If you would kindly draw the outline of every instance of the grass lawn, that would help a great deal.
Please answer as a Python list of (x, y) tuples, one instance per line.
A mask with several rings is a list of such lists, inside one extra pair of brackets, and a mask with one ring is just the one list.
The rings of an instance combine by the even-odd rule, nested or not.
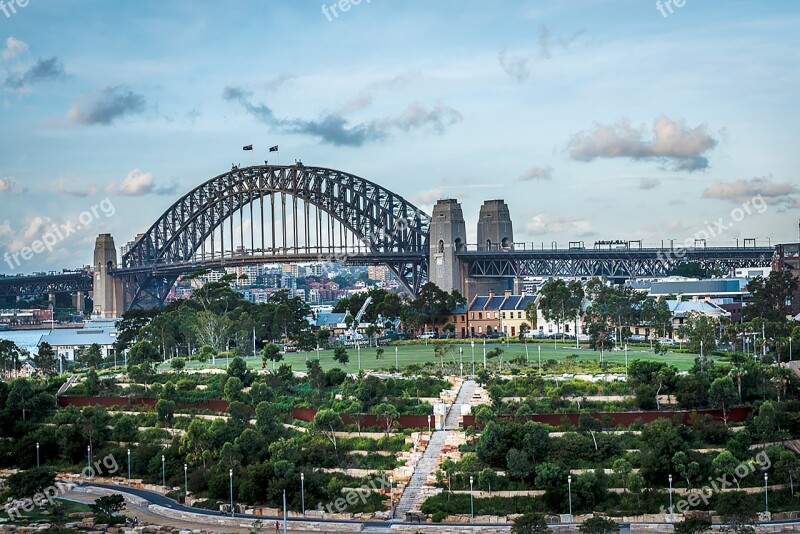
[[(42, 509), (36, 507), (30, 512), (25, 512), (20, 509), (20, 518), (15, 517), (11, 520), (6, 522), (17, 525), (35, 523), (48, 523), (52, 521), (52, 508)], [(90, 512), (90, 507), (86, 504), (63, 499), (55, 499), (64, 505), (64, 521), (75, 521), (69, 518), (69, 514), (80, 512)]]
[[(413, 364), (439, 363), (434, 354), (435, 343), (391, 346), (384, 347), (383, 359), (376, 359), (376, 347), (360, 349), (360, 368), (366, 370), (388, 369), (395, 366), (396, 360), (400, 368)], [(538, 365), (539, 351), (540, 346), (542, 363), (550, 359), (561, 360), (573, 354), (577, 355), (579, 361), (599, 361), (600, 353), (592, 350), (580, 349), (564, 344), (559, 344), (556, 349), (551, 341), (542, 343), (529, 343), (527, 347), (530, 364), (534, 367)], [(628, 349), (628, 360), (641, 359), (667, 362), (681, 370), (688, 370), (694, 364), (695, 354), (676, 353), (670, 352), (663, 356), (657, 356), (644, 347)], [(290, 364), (295, 371), (306, 371), (306, 359), (319, 359), (324, 370), (342, 366), (334, 361), (332, 350), (321, 350), (318, 355), (316, 351), (306, 353), (302, 352), (284, 354), (283, 364)], [(458, 361), (461, 348), (465, 374), (471, 372), (473, 348), (468, 341), (463, 344), (452, 344), (454, 350), (445, 357), (445, 363)], [(517, 356), (526, 357), (526, 345), (519, 343), (512, 343), (508, 345), (489, 342), (485, 345), (487, 352), (498, 346), (504, 349), (503, 359), (507, 362)], [(624, 369), (625, 357), (624, 351), (605, 351), (604, 356), (606, 361), (614, 363)], [(349, 347), (348, 352), (350, 360), (346, 369), (355, 373), (359, 368), (359, 350)], [(482, 342), (476, 342), (474, 347), (475, 367), (476, 373), (482, 368), (484, 347)], [(217, 365), (212, 365), (210, 361), (204, 364), (194, 361), (186, 361), (186, 368), (225, 368), (225, 363), (217, 361)], [(262, 364), (260, 356), (244, 358), (250, 368), (261, 369)], [(489, 362), (494, 370), (497, 366), (497, 362)], [(169, 365), (161, 365), (160, 369), (167, 369)], [(269, 361), (267, 365), (270, 370), (272, 365)]]

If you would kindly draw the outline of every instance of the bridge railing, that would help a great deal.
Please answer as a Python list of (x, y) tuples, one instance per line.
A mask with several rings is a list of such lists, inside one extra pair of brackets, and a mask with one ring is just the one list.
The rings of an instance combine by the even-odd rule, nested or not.
[(492, 251), (504, 252), (515, 251), (557, 251), (580, 250), (618, 251), (635, 250), (675, 250), (679, 249), (698, 250), (709, 248), (738, 250), (745, 249), (760, 249), (773, 248), (770, 238), (749, 238), (730, 241), (710, 242), (703, 239), (696, 239), (687, 246), (687, 240), (671, 239), (645, 243), (641, 240), (623, 240), (601, 241), (590, 243), (582, 241), (572, 241), (565, 243), (560, 243), (556, 241), (544, 242), (515, 242), (507, 244), (499, 243), (466, 243), (459, 252)]

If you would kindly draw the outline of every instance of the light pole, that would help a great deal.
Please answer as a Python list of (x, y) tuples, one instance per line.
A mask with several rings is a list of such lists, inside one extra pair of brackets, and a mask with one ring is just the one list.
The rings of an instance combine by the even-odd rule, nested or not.
[(789, 361), (792, 361), (792, 338), (790, 334), (789, 341)]
[(463, 347), (459, 345), (459, 361), (460, 373), (462, 380), (463, 378)]
[(624, 352), (625, 350), (625, 365), (626, 381), (628, 378), (628, 347), (626, 342)]
[(305, 512), (304, 491), (304, 473), (301, 472), (301, 497), (302, 515), (305, 516)]
[(472, 376), (474, 380), (475, 372), (475, 359), (474, 348), (475, 346), (474, 339), (471, 339), (472, 360)]
[(669, 482), (669, 508), (670, 522), (673, 522), (673, 510), (672, 483), (673, 479), (672, 474), (669, 474), (668, 478)]
[(396, 368), (399, 372), (399, 363), (398, 350), (398, 346), (395, 346), (396, 364)]
[(41, 467), (40, 466), (40, 445), (38, 441), (36, 444), (36, 460), (37, 468)]
[(127, 449), (128, 469), (128, 485), (130, 488), (131, 484), (131, 453), (130, 448)]
[(361, 369), (361, 363), (360, 348), (360, 344), (357, 343), (357, 351), (358, 367), (359, 372)]
[(541, 377), (542, 372), (541, 357), (541, 345), (540, 345), (536, 348), (538, 348), (538, 360), (539, 374)]
[(188, 495), (188, 466), (185, 462), (184, 465), (184, 470), (185, 490), (185, 497), (189, 496)]
[(287, 532), (287, 504), (286, 491), (284, 488), (283, 493), (283, 530), (284, 534), (288, 533)]
[(234, 511), (233, 502), (233, 472), (232, 468), (230, 469), (229, 469), (230, 491), (230, 510), (231, 516), (232, 518), (234, 514), (233, 509)]
[(87, 472), (91, 472), (91, 445), (87, 445)]
[(571, 489), (571, 483), (572, 479), (571, 475), (568, 475), (568, 484), (569, 506), (569, 510), (570, 524), (574, 523), (573, 522), (572, 506)]
[(768, 499), (768, 473), (764, 472), (765, 492), (765, 514), (767, 515), (769, 514)]
[(483, 368), (486, 369), (486, 339), (484, 336), (483, 341)]
[(163, 455), (161, 456), (162, 464), (162, 486), (166, 487), (165, 478), (165, 456)]
[(394, 520), (394, 516), (393, 497), (393, 477), (389, 477), (390, 485), (390, 520)]
[(527, 337), (525, 337), (524, 341), (525, 345), (526, 359), (526, 365), (529, 365), (529, 354)]
[(428, 424), (428, 428), (429, 434), (431, 431), (431, 416), (430, 413), (427, 417)]
[(470, 475), (470, 524), (474, 523), (474, 504), (473, 487), (474, 477)]

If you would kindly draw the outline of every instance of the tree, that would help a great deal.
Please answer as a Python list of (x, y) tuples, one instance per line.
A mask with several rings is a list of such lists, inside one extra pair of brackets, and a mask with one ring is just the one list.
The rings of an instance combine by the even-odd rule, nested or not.
[(235, 376), (230, 376), (227, 380), (225, 384), (223, 392), (226, 399), (231, 402), (236, 401), (243, 401), (243, 383), (239, 378)]
[(516, 518), (513, 523), (511, 530), (511, 534), (546, 534), (551, 532), (542, 514), (532, 513), (526, 513)]
[(94, 504), (90, 504), (89, 507), (95, 514), (95, 523), (100, 524), (106, 524), (111, 525), (123, 522), (125, 517), (118, 515), (125, 507), (124, 497), (120, 494), (111, 494), (99, 498), (95, 500)]
[(127, 359), (128, 365), (140, 365), (146, 363), (151, 363), (159, 360), (159, 356), (158, 352), (153, 344), (146, 340), (140, 340), (130, 348)]
[(55, 485), (55, 475), (53, 471), (45, 468), (34, 468), (25, 471), (21, 471), (8, 477), (6, 481), (6, 488), (9, 495), (14, 498), (23, 498), (32, 496), (43, 491), (44, 489)]
[(27, 379), (21, 378), (12, 382), (6, 402), (6, 407), (13, 411), (21, 411), (23, 421), (27, 421), (27, 413), (32, 405), (32, 401), (34, 394), (34, 390), (30, 382)]
[(679, 328), (679, 333), (684, 337), (688, 338), (687, 349), (692, 352), (700, 354), (704, 356), (708, 354), (716, 348), (716, 333), (718, 328), (714, 320), (698, 312), (689, 312), (685, 320), (685, 324)]
[(686, 480), (687, 488), (690, 488), (692, 484), (691, 480), (700, 474), (700, 467), (699, 463), (695, 461), (691, 461), (686, 453), (678, 450), (672, 458), (672, 463), (678, 473)]
[(171, 368), (174, 370), (179, 372), (185, 368), (185, 360), (182, 358), (173, 358), (170, 363)]
[(620, 528), (618, 524), (612, 520), (604, 517), (595, 516), (585, 521), (578, 528), (579, 532), (586, 534), (609, 534), (619, 532)]
[(624, 458), (617, 458), (612, 465), (612, 469), (622, 485), (624, 491), (627, 491), (629, 483), (630, 476), (632, 472), (632, 467), (629, 461)]
[(725, 376), (716, 379), (712, 382), (709, 391), (709, 402), (712, 407), (722, 409), (724, 422), (727, 424), (727, 409), (736, 403), (738, 396), (733, 380), (730, 376)]
[(337, 451), (337, 442), (336, 433), (344, 428), (344, 425), (339, 415), (331, 409), (321, 409), (315, 416), (312, 423), (315, 429), (324, 435), (332, 444)]
[(674, 525), (674, 534), (704, 534), (710, 531), (712, 524), (710, 520), (698, 517), (689, 517), (679, 522)]
[(34, 363), (43, 374), (48, 378), (54, 376), (57, 372), (58, 367), (57, 364), (57, 358), (55, 352), (50, 344), (46, 342), (44, 342), (39, 345), (37, 354), (33, 358)]
[(534, 470), (536, 465), (546, 457), (550, 449), (550, 444), (549, 432), (546, 426), (540, 423), (529, 421), (524, 426), (523, 446), (525, 451), (530, 458), (533, 464)]
[(490, 497), (491, 497), (492, 485), (493, 483), (496, 489), (497, 488), (497, 484), (500, 477), (493, 469), (487, 467), (480, 471), (477, 478), (478, 486), (480, 488), (487, 488)]
[(273, 343), (268, 343), (262, 351), (262, 362), (271, 361), (273, 372), (275, 369), (275, 364), (283, 359), (280, 349), (277, 345)]
[(382, 421), (382, 427), (384, 428), (387, 438), (389, 434), (399, 416), (397, 408), (390, 404), (386, 403), (382, 403), (372, 408), (372, 413), (378, 417), (378, 419)]
[(344, 347), (339, 346), (334, 349), (333, 359), (342, 365), (346, 367), (349, 361), (349, 355)]
[(507, 455), (507, 473), (510, 478), (522, 481), (528, 478), (533, 471), (533, 467), (526, 453), (517, 449), (511, 448)]
[(248, 369), (245, 360), (240, 357), (235, 357), (229, 362), (227, 373), (228, 377), (235, 377), (241, 380), (244, 387), (250, 386), (253, 380), (252, 372)]
[(770, 442), (774, 440), (778, 431), (778, 422), (777, 415), (774, 404), (768, 400), (763, 402), (759, 408), (758, 414), (752, 420), (752, 427), (755, 439)]
[(717, 455), (712, 462), (713, 469), (719, 474), (727, 477), (731, 477), (737, 485), (737, 489), (740, 488), (739, 478), (736, 474), (736, 468), (740, 465), (740, 461), (728, 450), (724, 450)]
[(769, 322), (784, 322), (786, 317), (791, 311), (788, 305), (797, 289), (797, 280), (789, 271), (772, 271), (767, 278), (759, 277), (752, 279), (747, 285), (747, 289), (751, 296), (742, 311), (744, 321), (748, 322), (754, 319), (759, 318)]
[(385, 351), (383, 347), (378, 347), (376, 350), (376, 359), (382, 359)]
[(86, 377), (84, 383), (84, 390), (87, 396), (95, 396), (99, 394), (100, 388), (100, 383), (98, 375), (94, 367), (90, 367), (86, 374)]
[(783, 474), (789, 481), (790, 485), (791, 495), (794, 495), (794, 481), (800, 474), (800, 460), (794, 452), (790, 450), (783, 450), (779, 455), (775, 465), (775, 472)]

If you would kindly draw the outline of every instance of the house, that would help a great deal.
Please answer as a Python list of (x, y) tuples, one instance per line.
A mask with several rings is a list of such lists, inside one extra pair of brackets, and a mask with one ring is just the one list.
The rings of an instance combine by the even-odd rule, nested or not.
[(51, 345), (58, 358), (63, 358), (74, 361), (77, 353), (83, 350), (87, 350), (93, 344), (99, 345), (103, 358), (113, 357), (115, 353), (114, 344), (118, 333), (115, 320), (94, 320), (86, 323), (84, 327), (79, 329), (55, 329), (41, 336), (38, 344), (47, 343)]
[[(446, 323), (452, 323), (455, 327), (454, 334), (456, 338), (461, 338), (461, 339), (469, 337), (468, 316), (468, 306), (465, 304), (456, 307), (446, 319)], [(446, 335), (448, 334), (444, 333), (442, 334)]]
[(521, 333), (523, 324), (527, 325), (528, 329), (535, 329), (536, 325), (536, 317), (528, 318), (526, 310), (530, 305), (535, 306), (537, 301), (535, 295), (528, 295), (525, 291), (520, 295), (511, 295), (510, 292), (506, 292), (504, 301), (501, 307), (500, 315), (501, 317), (501, 327), (504, 334), (508, 337), (516, 337)]
[(502, 331), (502, 324), (500, 314), (502, 305), (505, 300), (506, 296), (497, 296), (493, 290), (490, 290), (488, 296), (478, 296), (474, 297), (468, 308), (468, 319), (469, 337), (481, 337), (494, 332)]
[(710, 300), (702, 300), (695, 298), (691, 300), (685, 300), (679, 298), (676, 300), (666, 300), (672, 315), (673, 331), (673, 336), (678, 336), (678, 330), (680, 326), (684, 325), (689, 314), (694, 313), (704, 315), (713, 320), (719, 320), (720, 317), (730, 317), (731, 313), (726, 310), (719, 305)]

